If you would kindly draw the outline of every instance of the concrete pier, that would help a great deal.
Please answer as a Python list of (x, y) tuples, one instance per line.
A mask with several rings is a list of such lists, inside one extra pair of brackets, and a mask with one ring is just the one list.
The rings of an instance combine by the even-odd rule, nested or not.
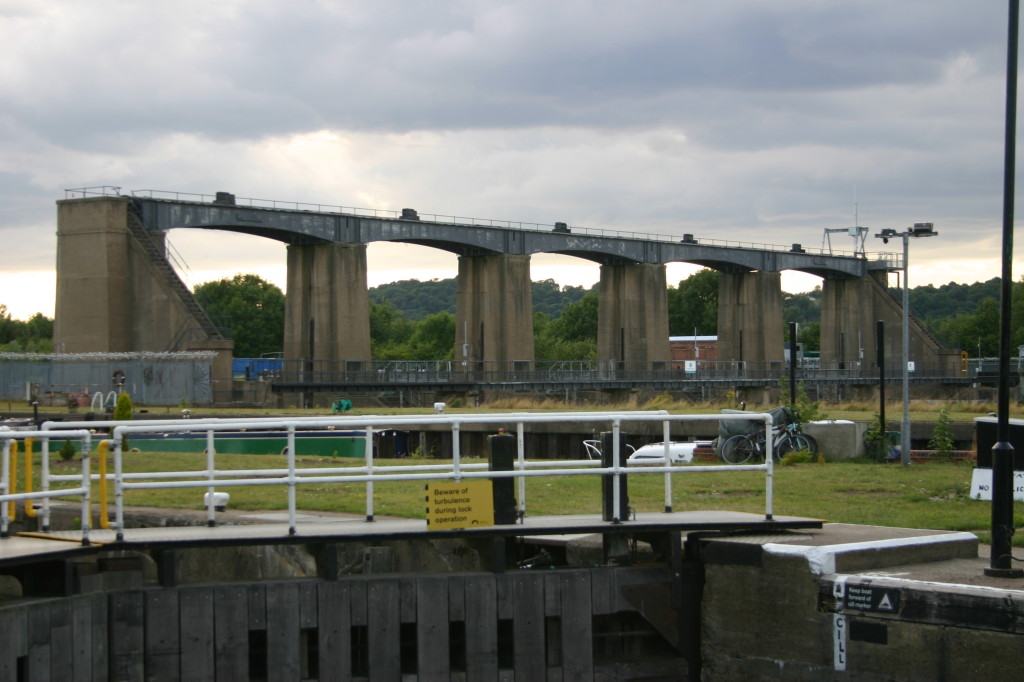
[(670, 358), (668, 323), (666, 274), (664, 265), (642, 264), (602, 265), (601, 270), (598, 322), (598, 358), (603, 367), (628, 368), (631, 363), (665, 363), (666, 369)]
[(325, 243), (310, 245), (290, 245), (287, 250), (288, 279), (285, 315), (284, 357), (287, 366), (305, 371), (356, 371), (368, 369), (371, 358), (367, 283), (366, 248), (364, 244)]
[(718, 331), (718, 359), (760, 363), (782, 363), (784, 359), (781, 278), (781, 273), (756, 271), (743, 273), (721, 272), (719, 279)]
[(530, 257), (521, 255), (488, 255), (484, 256), (460, 256), (457, 283), (455, 361), (466, 362), (469, 370), (489, 369), (505, 372), (521, 367), (527, 369), (534, 361), (534, 348), (530, 270)]

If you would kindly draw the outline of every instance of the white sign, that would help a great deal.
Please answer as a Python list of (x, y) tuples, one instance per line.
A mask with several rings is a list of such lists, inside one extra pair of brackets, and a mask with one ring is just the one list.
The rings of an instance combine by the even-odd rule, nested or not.
[(915, 362), (913, 361), (908, 361), (907, 366), (908, 371), (910, 372), (914, 372), (915, 370)]
[(685, 373), (690, 374), (696, 373), (697, 366), (695, 360), (685, 360), (684, 365)]
[[(975, 500), (992, 501), (992, 469), (975, 467), (972, 473), (972, 477), (970, 493), (970, 497)], [(1024, 502), (1024, 471), (1015, 471), (1014, 475), (1013, 490), (1013, 500)]]
[(845, 671), (847, 659), (847, 624), (845, 616), (838, 614), (834, 614), (834, 669), (837, 671)]

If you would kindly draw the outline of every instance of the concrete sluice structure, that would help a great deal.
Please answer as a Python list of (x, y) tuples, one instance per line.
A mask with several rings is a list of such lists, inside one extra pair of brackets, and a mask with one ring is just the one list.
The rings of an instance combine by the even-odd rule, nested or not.
[[(601, 268), (597, 339), (598, 366), (603, 373), (660, 373), (670, 365), (665, 264), (684, 261), (719, 270), (718, 360), (735, 365), (733, 385), (764, 388), (784, 373), (781, 271), (797, 270), (823, 277), (821, 367), (868, 368), (875, 358), (875, 324), (881, 319), (892, 332), (885, 337), (885, 356), (898, 358), (901, 309), (887, 293), (885, 274), (902, 266), (890, 256), (837, 255), (771, 247), (662, 236), (523, 224), (473, 224), (437, 217), (430, 221), (410, 211), (388, 216), (386, 212), (241, 200), (225, 192), (213, 197), (153, 192), (124, 197), (116, 187), (68, 191), (69, 198), (58, 202), (58, 280), (53, 347), (63, 353), (204, 350), (218, 353), (212, 376), (229, 386), (232, 346), (180, 282), (167, 258), (165, 237), (170, 228), (217, 229), (270, 238), (287, 244), (288, 287), (284, 346), (286, 397), (310, 404), (316, 391), (332, 391), (350, 375), (365, 378), (372, 370), (368, 310), (366, 245), (380, 240), (421, 245), (458, 254), (455, 359), (463, 375), (448, 382), (449, 389), (464, 393), (481, 375), (491, 390), (514, 389), (535, 368), (529, 258), (536, 253), (562, 254), (590, 260)], [(960, 351), (945, 350), (916, 323), (912, 324), (911, 358), (940, 377), (960, 377)], [(218, 390), (218, 402), (229, 402), (241, 391)], [(622, 385), (597, 388), (606, 391), (629, 390)], [(747, 380), (749, 371), (765, 377)]]
[[(495, 525), (430, 530), (423, 519), (398, 519), (372, 514), (373, 487), (367, 487), (367, 516), (298, 512), (289, 494), (289, 512), (214, 511), (212, 498), (207, 512), (132, 508), (117, 512), (115, 524), (75, 528), (90, 507), (85, 487), (81, 504), (61, 503), (46, 513), (47, 526), (37, 530), (23, 518), (7, 529), (8, 500), (22, 500), (4, 480), (0, 547), (0, 680), (63, 679), (88, 680), (238, 679), (261, 680), (806, 680), (1005, 680), (1018, 679), (1024, 631), (1024, 586), (1017, 580), (984, 576), (977, 538), (967, 533), (838, 524), (774, 514), (771, 490), (772, 465), (706, 467), (698, 464), (624, 471), (605, 467), (624, 416), (608, 414), (588, 417), (613, 423), (593, 473), (601, 476), (602, 513), (543, 516), (513, 513), (514, 497), (494, 492)], [(620, 503), (639, 504), (635, 484), (626, 496), (626, 479), (660, 473), (687, 480), (711, 471), (765, 474), (767, 512), (673, 511), (666, 485), (666, 511), (622, 514)], [(46, 431), (23, 436), (4, 431), (0, 439), (93, 437), (75, 424), (48, 423)], [(212, 489), (232, 471), (212, 468), (192, 473), (175, 485)], [(223, 420), (180, 420), (181, 429), (233, 433), (240, 423)], [(288, 474), (274, 470), (248, 481), (293, 487), (303, 473), (290, 462)], [(117, 425), (113, 440), (116, 472), (120, 439), (165, 424)], [(460, 418), (507, 422), (551, 419), (551, 415), (480, 415)], [(633, 414), (636, 423), (697, 420), (707, 416)], [(494, 447), (509, 456), (523, 438), (497, 434)], [(492, 451), (492, 468), (474, 475), (512, 482)], [(244, 425), (309, 425), (315, 420), (253, 420)], [(460, 430), (459, 416), (432, 415), (420, 419), (448, 423), (454, 434)], [(351, 429), (359, 418), (343, 417), (334, 421)], [(463, 464), (463, 481), (482, 470)], [(325, 470), (308, 481), (328, 486)], [(367, 423), (410, 418), (366, 417)], [(608, 493), (609, 474), (621, 492)]]

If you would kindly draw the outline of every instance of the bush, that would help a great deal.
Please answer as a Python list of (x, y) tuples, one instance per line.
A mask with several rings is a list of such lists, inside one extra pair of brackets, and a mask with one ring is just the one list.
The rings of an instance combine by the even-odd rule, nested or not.
[(133, 404), (129, 394), (126, 392), (122, 392), (117, 399), (113, 415), (113, 420), (131, 420), (133, 416)]
[(942, 458), (951, 459), (955, 447), (955, 443), (953, 439), (948, 407), (942, 406), (939, 411), (935, 424), (931, 438), (928, 444), (928, 448), (934, 451), (936, 456)]
[(75, 458), (76, 450), (71, 441), (66, 439), (59, 450), (59, 454), (62, 460), (69, 461)]

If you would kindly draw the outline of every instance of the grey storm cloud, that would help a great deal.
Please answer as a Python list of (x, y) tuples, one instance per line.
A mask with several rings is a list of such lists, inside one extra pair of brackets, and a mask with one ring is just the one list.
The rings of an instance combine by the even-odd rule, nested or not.
[(6, 56), (0, 70), (0, 236), (25, 245), (19, 269), (53, 269), (54, 203), (66, 188), (96, 185), (165, 189), (390, 208), (415, 205), (420, 211), (680, 234), (686, 232), (758, 242), (816, 244), (824, 227), (850, 226), (857, 201), (864, 224), (882, 227), (934, 219), (943, 238), (921, 248), (923, 256), (984, 259), (1000, 211), (1006, 20), (1005, 4), (934, 0), (831, 2), (823, 0), (635, 1), (428, 0), (423, 2), (230, 0), (145, 3), (126, 0), (25, 0), (0, 5), (0, 33)]

